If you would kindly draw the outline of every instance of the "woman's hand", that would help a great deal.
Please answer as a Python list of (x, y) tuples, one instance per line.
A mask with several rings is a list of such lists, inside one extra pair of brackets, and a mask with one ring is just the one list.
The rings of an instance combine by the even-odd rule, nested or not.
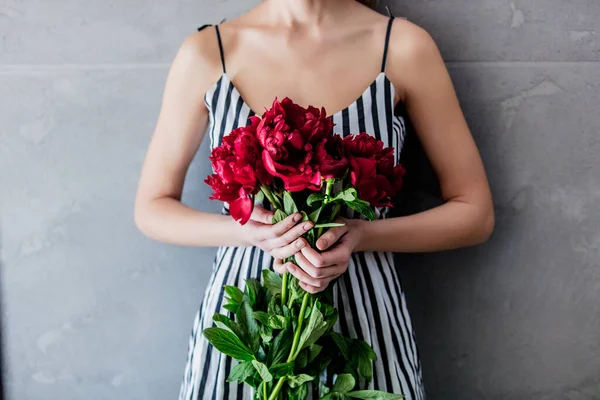
[(328, 250), (320, 253), (308, 246), (304, 246), (295, 256), (296, 264), (289, 262), (284, 264), (281, 259), (276, 259), (274, 263), (274, 269), (279, 273), (291, 272), (300, 282), (300, 286), (309, 293), (315, 293), (325, 290), (331, 281), (346, 272), (352, 254), (360, 243), (362, 231), (361, 227), (364, 221), (339, 218), (334, 222), (346, 224), (343, 226), (330, 228), (317, 242), (317, 249), (322, 250)]
[(254, 210), (248, 223), (244, 225), (245, 231), (245, 235), (250, 245), (255, 246), (270, 254), (273, 258), (285, 259), (297, 253), (308, 244), (301, 236), (303, 235), (313, 227), (313, 222), (298, 223), (302, 220), (302, 215), (298, 213), (289, 216), (283, 220), (275, 224), (272, 223), (273, 213), (259, 206), (255, 206)]

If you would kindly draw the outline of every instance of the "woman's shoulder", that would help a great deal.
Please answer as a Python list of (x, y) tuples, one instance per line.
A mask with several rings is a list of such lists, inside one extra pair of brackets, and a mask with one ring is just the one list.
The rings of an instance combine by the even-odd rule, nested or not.
[(390, 33), (390, 56), (399, 58), (404, 57), (414, 58), (422, 56), (433, 49), (437, 49), (437, 46), (431, 34), (424, 28), (417, 24), (402, 17), (394, 18), (393, 26)]
[(212, 67), (215, 69), (220, 69), (220, 58), (217, 38), (214, 25), (207, 25), (202, 26), (196, 31), (188, 35), (181, 44), (179, 50), (179, 55), (186, 58), (191, 62), (204, 65), (206, 67)]

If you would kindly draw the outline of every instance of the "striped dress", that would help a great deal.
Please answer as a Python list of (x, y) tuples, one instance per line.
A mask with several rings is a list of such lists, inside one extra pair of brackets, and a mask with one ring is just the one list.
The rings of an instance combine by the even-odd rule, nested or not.
[[(405, 394), (406, 400), (419, 400), (425, 398), (419, 357), (414, 333), (401, 284), (394, 262), (393, 254), (388, 252), (361, 252), (353, 254), (346, 273), (334, 283), (334, 303), (340, 314), (334, 330), (348, 336), (364, 340), (373, 347), (378, 357), (373, 366), (373, 379), (367, 388)], [(247, 278), (260, 278), (262, 269), (273, 269), (273, 261), (269, 254), (256, 247), (219, 247), (211, 276), (201, 305), (195, 317), (189, 343), (188, 355), (178, 400), (219, 400), (224, 399), (253, 400), (253, 389), (248, 386), (225, 382), (235, 362), (214, 349), (202, 335), (203, 329), (213, 326), (212, 315), (217, 312), (227, 314), (223, 307), (224, 285), (234, 285), (243, 289)], [(384, 46), (381, 71), (361, 95), (352, 104), (330, 116), (335, 124), (334, 133), (344, 136), (365, 131), (396, 149), (396, 162), (398, 162), (406, 131), (403, 118), (394, 114), (394, 87), (384, 72), (389, 38), (393, 17), (389, 18)], [(205, 103), (209, 111), (210, 124), (207, 131), (213, 148), (219, 145), (223, 136), (243, 124), (255, 113), (243, 99), (226, 72), (221, 38), (216, 24), (215, 29), (221, 55), (223, 74), (205, 95)], [(386, 218), (389, 208), (376, 209), (377, 218)]]

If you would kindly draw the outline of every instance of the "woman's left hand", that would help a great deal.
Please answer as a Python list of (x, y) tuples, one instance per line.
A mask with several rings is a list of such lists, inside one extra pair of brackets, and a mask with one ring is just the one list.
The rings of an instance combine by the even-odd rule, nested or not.
[(346, 224), (343, 226), (330, 228), (317, 242), (317, 248), (324, 252), (320, 253), (309, 246), (305, 246), (301, 251), (295, 254), (296, 264), (290, 262), (283, 264), (282, 260), (275, 260), (274, 269), (280, 273), (289, 272), (298, 279), (301, 287), (309, 293), (315, 293), (325, 290), (331, 281), (346, 272), (352, 254), (361, 240), (361, 224), (365, 221), (339, 218), (333, 222)]

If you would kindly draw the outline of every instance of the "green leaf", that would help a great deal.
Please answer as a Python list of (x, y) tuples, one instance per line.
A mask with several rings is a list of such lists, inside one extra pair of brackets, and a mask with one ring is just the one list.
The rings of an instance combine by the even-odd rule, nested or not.
[(281, 307), (281, 296), (279, 295), (273, 295), (268, 303), (268, 307), (267, 312), (272, 315), (282, 315), (283, 311)]
[(308, 215), (305, 211), (300, 211), (300, 212), (302, 216), (302, 222), (305, 222), (310, 220), (309, 216)]
[(243, 292), (238, 287), (234, 286), (226, 285), (224, 288), (226, 293), (229, 297), (230, 301), (239, 304), (242, 302)]
[(234, 334), (228, 330), (216, 327), (211, 327), (203, 330), (203, 334), (212, 345), (220, 352), (238, 360), (245, 361), (251, 361), (255, 358), (253, 352)]
[(273, 365), (281, 363), (285, 361), (288, 356), (292, 346), (293, 338), (293, 332), (290, 325), (283, 330), (275, 337), (271, 350), (268, 355), (268, 365)]
[(284, 329), (287, 324), (287, 320), (285, 317), (278, 315), (271, 315), (268, 320), (268, 326), (274, 329)]
[(372, 374), (373, 368), (372, 361), (376, 361), (377, 356), (371, 347), (366, 343), (357, 339), (352, 341), (352, 353), (354, 357), (356, 357), (358, 368), (359, 373), (366, 381), (370, 381), (372, 378)]
[(352, 398), (375, 400), (398, 400), (404, 398), (404, 395), (398, 394), (394, 394), (376, 390), (362, 390), (349, 392), (346, 394)]
[(233, 320), (226, 316), (218, 313), (215, 313), (212, 318), (215, 323), (217, 327), (228, 330), (237, 335), (235, 327), (235, 323)]
[(288, 377), (287, 381), (290, 387), (295, 388), (307, 382), (311, 381), (315, 379), (315, 377), (305, 374), (300, 374), (300, 375)]
[(233, 367), (227, 380), (227, 382), (231, 382), (238, 381), (242, 382), (246, 380), (250, 376), (252, 375), (255, 370), (253, 365), (251, 362), (245, 361), (239, 363)]
[(311, 344), (313, 345), (309, 346), (308, 361), (309, 363), (313, 361), (320, 353), (323, 347), (319, 345), (315, 344)]
[(263, 192), (262, 191), (258, 191), (254, 196), (254, 199), (255, 203), (260, 203), (264, 202), (265, 196)]
[(345, 201), (354, 201), (357, 197), (357, 193), (356, 189), (352, 187), (348, 187), (348, 188), (344, 190), (339, 192), (336, 196), (335, 199), (337, 199)]
[(264, 382), (269, 382), (273, 380), (273, 377), (269, 371), (267, 366), (263, 363), (260, 362), (256, 360), (252, 360), (252, 364), (259, 374), (261, 378)]
[(294, 362), (288, 362), (286, 363), (281, 363), (274, 365), (269, 368), (270, 373), (277, 379), (278, 378), (289, 375), (293, 373), (294, 366)]
[(354, 378), (352, 374), (345, 373), (338, 375), (335, 382), (332, 390), (339, 392), (344, 393), (348, 392), (354, 388), (356, 383)]
[(261, 338), (264, 343), (269, 343), (273, 338), (273, 329), (267, 326), (261, 325), (260, 330), (260, 334)]
[(288, 216), (283, 210), (279, 209), (277, 209), (274, 214), (273, 219), (273, 224), (275, 224), (284, 220)]
[(331, 332), (330, 335), (336, 344), (345, 359), (349, 361), (351, 358), (350, 353), (350, 349), (351, 341), (347, 338), (336, 332)]
[(289, 294), (288, 297), (288, 305), (292, 305), (295, 300), (302, 298), (305, 292), (303, 288), (299, 286), (299, 280), (290, 274), (289, 273), (288, 280), (288, 290)]
[(253, 311), (248, 301), (244, 301), (241, 305), (240, 308), (236, 314), (236, 319), (241, 335), (240, 339), (254, 352), (256, 352), (260, 344), (260, 329), (258, 324), (253, 315)]
[(224, 307), (223, 308), (229, 311), (234, 314), (235, 314), (238, 312), (239, 308), (239, 304), (226, 304), (222, 306)]
[(253, 311), (252, 314), (253, 318), (260, 321), (263, 325), (268, 326), (269, 324), (269, 320), (270, 316), (268, 313), (261, 311)]
[(306, 201), (306, 204), (309, 206), (317, 202), (323, 202), (326, 197), (326, 195), (320, 192), (316, 192), (309, 195)]
[(296, 368), (302, 370), (300, 369), (304, 369), (307, 366), (308, 362), (308, 353), (307, 355), (308, 349), (303, 349), (305, 350), (300, 351), (296, 357), (295, 360)]
[(292, 392), (294, 398), (298, 400), (305, 400), (308, 396), (308, 386), (307, 384), (303, 384), (294, 389), (290, 389)]
[(320, 224), (316, 224), (313, 228), (325, 228), (336, 227), (345, 226), (345, 224), (341, 223), (324, 223)]
[(369, 220), (374, 220), (374, 211), (370, 204), (362, 200), (357, 198), (356, 200), (352, 201), (345, 201), (345, 204), (356, 211), (364, 216)]
[(275, 272), (268, 269), (262, 269), (262, 273), (264, 285), (267, 289), (272, 295), (281, 294), (282, 279), (281, 275)]
[(246, 280), (246, 292), (249, 298), (251, 308), (255, 308), (256, 305), (260, 303), (262, 296), (262, 292), (263, 288), (261, 284), (258, 280), (254, 278), (249, 278), (251, 279)]
[(317, 223), (321, 212), (323, 208), (324, 207), (320, 207), (317, 209), (309, 214), (309, 218), (312, 222), (316, 224)]
[(284, 211), (287, 215), (291, 215), (298, 212), (298, 209), (295, 203), (291, 194), (286, 190), (284, 190), (283, 195), (283, 205)]
[(316, 300), (311, 310), (311, 314), (308, 323), (302, 333), (299, 340), (298, 348), (296, 356), (300, 350), (313, 344), (324, 334), (328, 327), (328, 324), (324, 321), (322, 313), (318, 310), (319, 302)]

